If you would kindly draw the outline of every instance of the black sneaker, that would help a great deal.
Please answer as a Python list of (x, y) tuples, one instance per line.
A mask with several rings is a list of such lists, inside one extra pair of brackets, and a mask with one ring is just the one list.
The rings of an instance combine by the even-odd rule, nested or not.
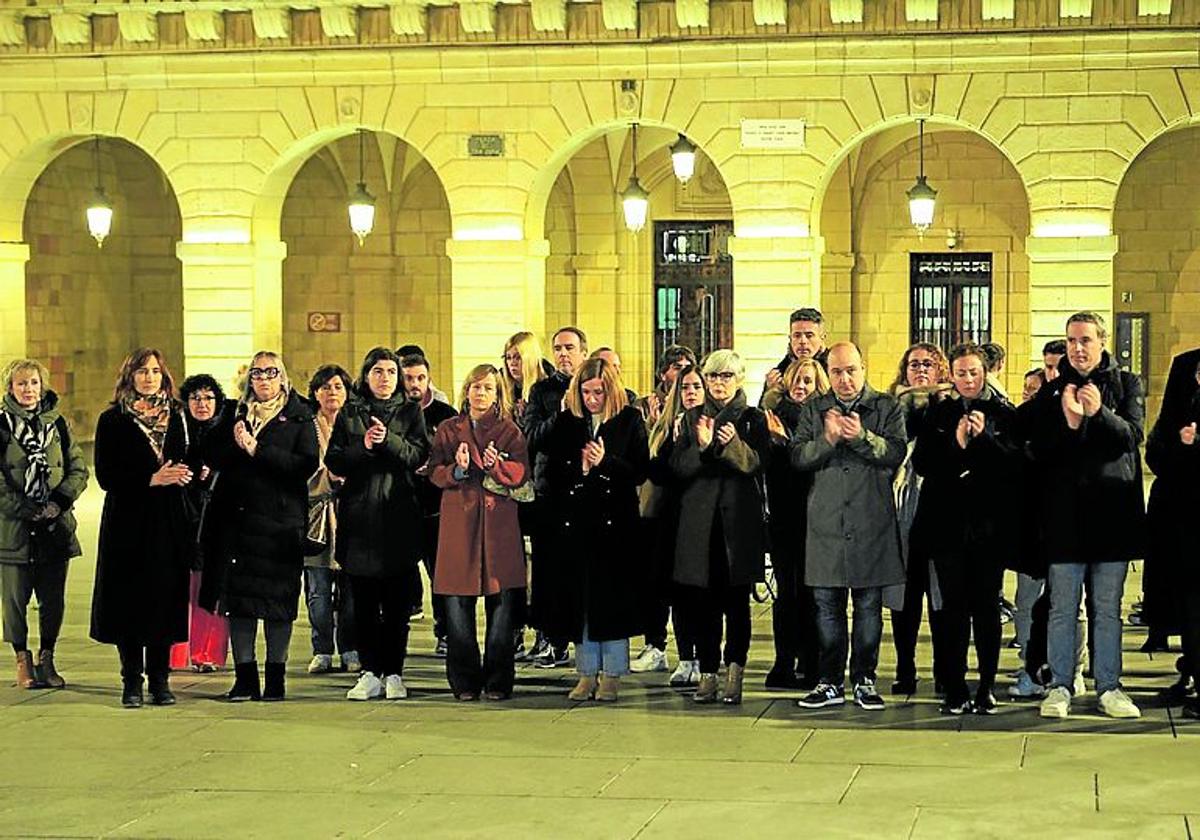
[(448, 648), (446, 639), (444, 636), (437, 639), (434, 653), (435, 657), (444, 658), (446, 657)]
[(917, 687), (918, 679), (915, 677), (898, 677), (893, 683), (891, 687), (891, 693), (895, 696), (909, 696), (917, 693)]
[(532, 663), (536, 668), (550, 669), (567, 666), (569, 663), (569, 647), (565, 646), (561, 649), (555, 648), (551, 645), (547, 643), (543, 652), (531, 659)]
[(883, 709), (885, 704), (882, 698), (878, 693), (872, 680), (865, 680), (854, 687), (854, 697), (855, 703), (865, 710), (877, 711)]
[(994, 696), (991, 691), (977, 693), (973, 706), (973, 710), (976, 714), (989, 715), (997, 714), (998, 704)]
[(800, 686), (796, 674), (785, 665), (772, 667), (766, 676), (764, 683), (765, 687), (769, 689), (784, 689), (795, 690)]
[(939, 710), (942, 714), (946, 714), (956, 716), (960, 716), (968, 713), (972, 711), (972, 705), (970, 699), (966, 697), (959, 697), (952, 699), (948, 698), (940, 705)]
[(550, 649), (549, 641), (539, 634), (532, 645), (525, 653), (522, 661), (533, 663), (540, 658), (544, 658)]
[(813, 691), (796, 701), (798, 707), (813, 709), (843, 705), (845, 701), (844, 687), (820, 682)]

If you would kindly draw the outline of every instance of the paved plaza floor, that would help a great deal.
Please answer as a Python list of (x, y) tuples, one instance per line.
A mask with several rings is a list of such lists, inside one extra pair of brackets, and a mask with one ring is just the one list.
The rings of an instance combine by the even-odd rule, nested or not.
[[(1200, 833), (1200, 724), (1154, 704), (1154, 692), (1171, 680), (1175, 654), (1138, 654), (1145, 630), (1125, 628), (1125, 683), (1145, 714), (1139, 721), (1113, 722), (1094, 712), (1094, 694), (1077, 701), (1070, 720), (1042, 721), (1033, 704), (1005, 702), (994, 717), (939, 716), (929, 673), (928, 632), (918, 653), (923, 678), (917, 696), (891, 697), (881, 714), (855, 708), (813, 712), (795, 707), (794, 694), (761, 689), (771, 658), (769, 606), (756, 607), (745, 702), (739, 707), (697, 707), (660, 674), (627, 678), (618, 705), (573, 705), (564, 697), (575, 676), (567, 670), (520, 669), (515, 697), (506, 703), (458, 703), (451, 697), (433, 647), (430, 618), (414, 623), (405, 678), (413, 695), (408, 701), (353, 703), (341, 699), (353, 680), (342, 673), (311, 678), (303, 672), (311, 653), (303, 610), (293, 638), (286, 703), (224, 704), (215, 698), (231, 685), (232, 673), (174, 675), (178, 706), (121, 710), (115, 651), (86, 639), (100, 493), (91, 488), (80, 505), (86, 556), (73, 564), (68, 591), (68, 613), (57, 660), (70, 685), (63, 691), (24, 691), (11, 687), (11, 660), (0, 695), (0, 836), (243, 837), (733, 838), (810, 837), (900, 838), (1082, 836), (1189, 838)], [(887, 633), (880, 670), (881, 688), (890, 687), (893, 660)], [(1016, 668), (1016, 651), (1004, 650), (1002, 672)], [(1134, 601), (1141, 580), (1131, 574), (1125, 603)]]

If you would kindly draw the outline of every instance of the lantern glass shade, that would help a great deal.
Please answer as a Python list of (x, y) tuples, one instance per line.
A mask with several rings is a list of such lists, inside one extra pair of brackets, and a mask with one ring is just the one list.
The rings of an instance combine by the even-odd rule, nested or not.
[(102, 247), (104, 239), (110, 234), (113, 214), (113, 209), (102, 188), (97, 187), (91, 201), (86, 209), (87, 224), (90, 235), (96, 240), (98, 247)]
[(643, 229), (647, 220), (649, 196), (635, 176), (630, 179), (628, 185), (622, 194), (622, 201), (625, 223), (628, 230), (635, 233)]
[(373, 229), (375, 214), (375, 200), (366, 189), (364, 182), (359, 182), (356, 189), (349, 199), (348, 211), (351, 230), (357, 238), (360, 246)]
[(907, 191), (911, 223), (922, 233), (932, 225), (936, 198), (936, 190), (929, 186), (924, 175), (919, 175), (914, 186)]
[(693, 175), (695, 170), (696, 148), (684, 135), (680, 134), (676, 143), (670, 147), (673, 171), (676, 177), (682, 184), (686, 184)]

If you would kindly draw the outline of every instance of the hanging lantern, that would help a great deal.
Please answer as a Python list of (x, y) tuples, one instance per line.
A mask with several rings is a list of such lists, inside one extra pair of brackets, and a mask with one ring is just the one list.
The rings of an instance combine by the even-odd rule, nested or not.
[(631, 232), (636, 233), (642, 230), (647, 220), (649, 195), (641, 185), (637, 175), (637, 123), (632, 125), (632, 172), (628, 185), (621, 194), (623, 213), (627, 229)]
[(104, 191), (100, 181), (100, 141), (98, 135), (94, 140), (94, 166), (96, 177), (96, 185), (93, 196), (86, 209), (86, 220), (89, 233), (96, 241), (98, 248), (102, 248), (103, 242), (110, 235), (113, 213), (113, 208)]
[(674, 174), (681, 184), (686, 184), (694, 174), (696, 157), (696, 146), (687, 139), (683, 134), (679, 134), (677, 142), (669, 148)]
[(908, 198), (911, 223), (921, 235), (932, 225), (935, 207), (937, 191), (928, 185), (924, 172), (923, 161), (923, 132), (924, 120), (919, 120), (919, 172), (915, 184), (906, 193)]
[(375, 214), (375, 199), (366, 189), (364, 173), (365, 143), (366, 129), (359, 129), (359, 175), (356, 188), (349, 198), (348, 207), (348, 213), (351, 230), (357, 238), (359, 246), (363, 245), (365, 239), (373, 230)]

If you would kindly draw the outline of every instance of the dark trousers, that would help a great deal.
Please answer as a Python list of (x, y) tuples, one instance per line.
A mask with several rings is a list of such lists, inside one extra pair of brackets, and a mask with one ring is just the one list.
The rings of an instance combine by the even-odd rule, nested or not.
[(162, 645), (122, 644), (117, 646), (121, 664), (121, 675), (124, 683), (140, 685), (144, 672), (152, 685), (166, 683), (169, 675), (169, 659), (170, 645)]
[[(256, 661), (258, 619), (250, 617), (229, 617), (230, 639), (235, 664), (244, 664)], [(293, 625), (290, 620), (262, 620), (266, 645), (265, 661), (269, 663), (286, 663)]]
[[(897, 661), (896, 670), (896, 681), (914, 680), (916, 676), (916, 666), (915, 655), (925, 602), (930, 596), (929, 564), (927, 558), (913, 556), (908, 559), (903, 607), (899, 610), (891, 610), (891, 624)], [(929, 619), (931, 635), (937, 638), (939, 617), (929, 600)], [(933, 668), (936, 681), (944, 681), (938, 669), (938, 651), (935, 645)]]
[(776, 594), (772, 607), (772, 625), (775, 656), (774, 668), (803, 673), (811, 677), (817, 674), (819, 660), (819, 645), (817, 639), (816, 612), (811, 590), (802, 583), (801, 558), (790, 552), (780, 551), (772, 554)]
[(994, 686), (1001, 646), (1001, 624), (996, 593), (1002, 584), (1003, 567), (968, 553), (935, 558), (935, 566), (943, 598), (943, 607), (938, 618), (940, 626), (934, 637), (935, 649), (940, 647), (938, 657), (947, 698), (953, 700), (966, 699), (968, 695), (966, 679), (968, 652), (973, 632), (979, 678), (979, 693), (991, 691)]
[(729, 562), (719, 516), (712, 529), (709, 550), (709, 578), (707, 587), (690, 587), (692, 606), (688, 623), (695, 639), (696, 651), (702, 673), (711, 674), (718, 671), (721, 660), (722, 618), (725, 624), (725, 640), (724, 663), (745, 666), (751, 638), (750, 585), (731, 585), (729, 581)]
[(1186, 675), (1195, 676), (1200, 673), (1200, 581), (1179, 581), (1175, 597), (1181, 632), (1182, 654), (1179, 670)]
[[(440, 517), (436, 515), (423, 517), (422, 524), (423, 553), (422, 561), (431, 584), (435, 576)], [(446, 634), (446, 609), (443, 596), (433, 593), (431, 599), (434, 623), (433, 628), (435, 638), (442, 639)], [(418, 608), (423, 606), (424, 591), (419, 569), (415, 565), (412, 570), (413, 580), (413, 605)]]
[(17, 564), (0, 564), (0, 587), (2, 591), (3, 637), (18, 653), (28, 649), (28, 604), (35, 593), (38, 601), (39, 650), (53, 651), (63, 622), (65, 589), (68, 567), (68, 562), (54, 563), (37, 562)]
[(484, 597), (486, 625), (484, 652), (481, 660), (477, 636), (476, 617), (477, 596), (444, 596), (447, 625), (447, 650), (446, 665), (447, 677), (452, 690), (457, 695), (484, 691), (511, 694), (514, 680), (513, 620), (516, 604), (523, 599), (523, 589), (510, 589)]
[(689, 602), (691, 587), (676, 584), (672, 584), (671, 591), (671, 620), (674, 632), (678, 657), (680, 661), (691, 661), (697, 659), (695, 635), (689, 623), (691, 608)]
[(1035, 681), (1039, 681), (1040, 672), (1048, 663), (1048, 624), (1050, 608), (1050, 597), (1048, 584), (1034, 604), (1031, 613), (1031, 620), (1029, 640), (1026, 649), (1024, 667), (1026, 671)]
[(348, 575), (355, 603), (356, 636), (363, 670), (369, 671), (382, 679), (388, 675), (402, 675), (408, 641), (410, 610), (413, 602), (412, 595), (411, 574), (405, 573), (397, 576), (377, 578)]
[[(665, 651), (667, 643), (667, 628), (671, 610), (672, 590), (673, 553), (651, 551), (647, 557), (650, 573), (646, 586), (643, 613), (645, 623), (644, 640), (646, 645)], [(659, 530), (663, 525), (658, 518), (639, 519), (639, 526), (643, 545), (658, 546)]]
[[(867, 680), (875, 681), (882, 633), (882, 588), (874, 587), (851, 590), (843, 587), (812, 587), (817, 610), (817, 619), (821, 650), (819, 670), (821, 681), (836, 686), (844, 685), (848, 651), (852, 682), (856, 686)], [(847, 631), (847, 602), (852, 596), (854, 609), (852, 634)]]

